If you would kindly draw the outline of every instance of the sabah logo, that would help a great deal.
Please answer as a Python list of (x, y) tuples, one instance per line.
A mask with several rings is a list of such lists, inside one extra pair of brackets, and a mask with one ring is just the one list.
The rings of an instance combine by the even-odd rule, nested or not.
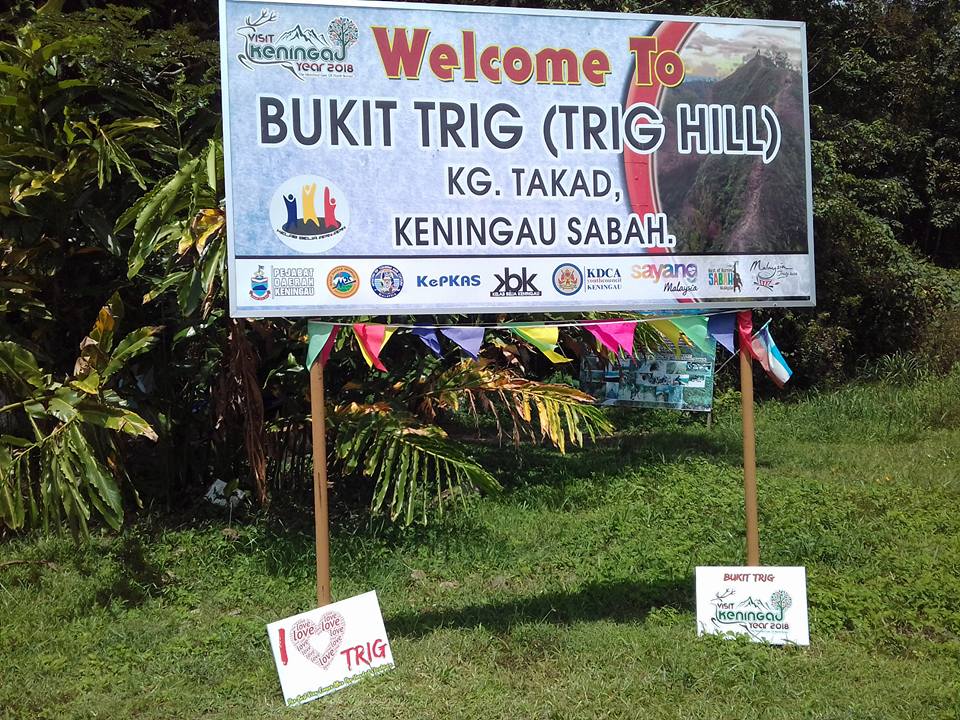
[(560, 295), (570, 296), (576, 294), (581, 288), (583, 284), (583, 275), (580, 269), (574, 265), (569, 263), (565, 263), (558, 266), (555, 270), (552, 277), (554, 287)]
[(374, 291), (377, 295), (383, 298), (392, 298), (399, 294), (403, 287), (403, 277), (400, 271), (395, 267), (391, 265), (382, 265), (374, 270), (371, 277), (371, 284)]
[(348, 60), (348, 50), (359, 40), (359, 29), (354, 21), (345, 17), (335, 17), (328, 25), (325, 34), (299, 24), (280, 33), (272, 24), (278, 20), (278, 13), (263, 9), (255, 21), (249, 15), (236, 32), (244, 38), (244, 50), (236, 55), (239, 62), (252, 71), (256, 66), (276, 65), (287, 70), (300, 80), (304, 81), (304, 76), (334, 76), (347, 77), (353, 75), (353, 66)]
[(264, 266), (260, 265), (255, 273), (251, 278), (251, 289), (249, 294), (251, 298), (258, 301), (262, 301), (268, 299), (271, 295), (269, 287), (269, 278), (264, 272)]
[(342, 191), (334, 184), (322, 177), (310, 175), (302, 175), (291, 178), (280, 185), (274, 193), (270, 206), (270, 223), (277, 237), (289, 247), (298, 252), (308, 254), (319, 254), (330, 250), (344, 238), (350, 219), (349, 206)]
[(328, 274), (327, 279), (327, 286), (330, 292), (335, 296), (339, 298), (348, 298), (354, 295), (359, 289), (359, 277), (357, 273), (353, 268), (343, 265), (335, 266)]
[(742, 278), (738, 270), (738, 262), (735, 262), (730, 265), (726, 265), (708, 268), (707, 279), (709, 287), (716, 288), (722, 290), (731, 290), (738, 293), (742, 292), (743, 284)]

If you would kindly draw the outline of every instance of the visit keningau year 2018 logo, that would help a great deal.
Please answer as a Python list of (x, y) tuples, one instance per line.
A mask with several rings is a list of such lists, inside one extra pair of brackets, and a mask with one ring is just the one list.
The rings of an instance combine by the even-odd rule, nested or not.
[(235, 31), (244, 38), (244, 49), (236, 56), (240, 63), (252, 71), (259, 66), (276, 66), (287, 70), (301, 81), (307, 76), (331, 76), (348, 77), (353, 75), (354, 69), (348, 57), (348, 51), (359, 40), (359, 29), (354, 21), (346, 17), (337, 17), (330, 21), (325, 33), (298, 24), (283, 31), (273, 24), (278, 22), (278, 13), (262, 9), (256, 21), (248, 15), (243, 24)]
[(309, 175), (302, 175), (287, 180), (275, 191), (270, 206), (270, 222), (276, 236), (290, 248), (304, 254), (320, 254), (332, 248), (344, 238), (350, 219), (349, 205), (342, 191), (334, 184), (322, 177)]

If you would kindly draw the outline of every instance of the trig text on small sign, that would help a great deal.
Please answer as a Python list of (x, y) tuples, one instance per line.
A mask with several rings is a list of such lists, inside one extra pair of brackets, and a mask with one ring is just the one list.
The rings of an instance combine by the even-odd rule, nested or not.
[(310, 701), (393, 667), (393, 659), (376, 594), (373, 591), (269, 624), (267, 629), (286, 705), (295, 705)]
[(696, 589), (698, 634), (745, 634), (755, 641), (782, 644), (809, 645), (809, 635), (805, 567), (776, 567), (750, 566), (746, 567), (696, 567)]

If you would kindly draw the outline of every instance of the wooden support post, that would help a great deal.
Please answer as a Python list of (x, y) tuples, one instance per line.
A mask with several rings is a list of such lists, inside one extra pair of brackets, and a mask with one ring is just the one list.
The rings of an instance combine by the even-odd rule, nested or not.
[(319, 608), (331, 603), (329, 552), (329, 531), (327, 485), (327, 466), (325, 432), (325, 401), (322, 362), (316, 361), (310, 369), (310, 388), (311, 410), (315, 530), (316, 552), (317, 602)]
[(754, 402), (752, 357), (741, 348), (740, 353), (740, 371), (742, 406), (744, 485), (747, 555), (747, 566), (756, 566), (760, 565), (759, 548), (758, 517), (754, 418)]

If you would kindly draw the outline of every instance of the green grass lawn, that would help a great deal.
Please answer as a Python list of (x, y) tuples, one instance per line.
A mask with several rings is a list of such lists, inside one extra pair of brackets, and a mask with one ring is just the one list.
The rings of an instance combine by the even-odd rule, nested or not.
[(622, 414), (632, 427), (597, 446), (562, 457), (546, 451), (490, 451), (490, 464), (507, 488), (501, 497), (474, 498), (435, 527), (377, 534), (340, 528), (332, 537), (334, 598), (378, 590), (396, 663), (396, 670), (299, 708), (284, 708), (264, 625), (311, 608), (315, 593), (311, 518), (233, 525), (209, 520), (187, 529), (156, 523), (131, 528), (122, 538), (103, 536), (79, 551), (66, 539), (31, 537), (3, 544), (0, 572), (0, 717), (5, 718), (771, 718), (959, 718), (960, 700), (960, 374), (906, 388), (856, 386), (793, 403), (767, 402), (757, 411), (761, 552), (763, 563), (807, 566), (812, 646), (801, 650), (695, 636), (693, 567), (741, 562), (744, 555), (739, 420), (733, 398), (722, 398), (712, 429), (670, 415)]

